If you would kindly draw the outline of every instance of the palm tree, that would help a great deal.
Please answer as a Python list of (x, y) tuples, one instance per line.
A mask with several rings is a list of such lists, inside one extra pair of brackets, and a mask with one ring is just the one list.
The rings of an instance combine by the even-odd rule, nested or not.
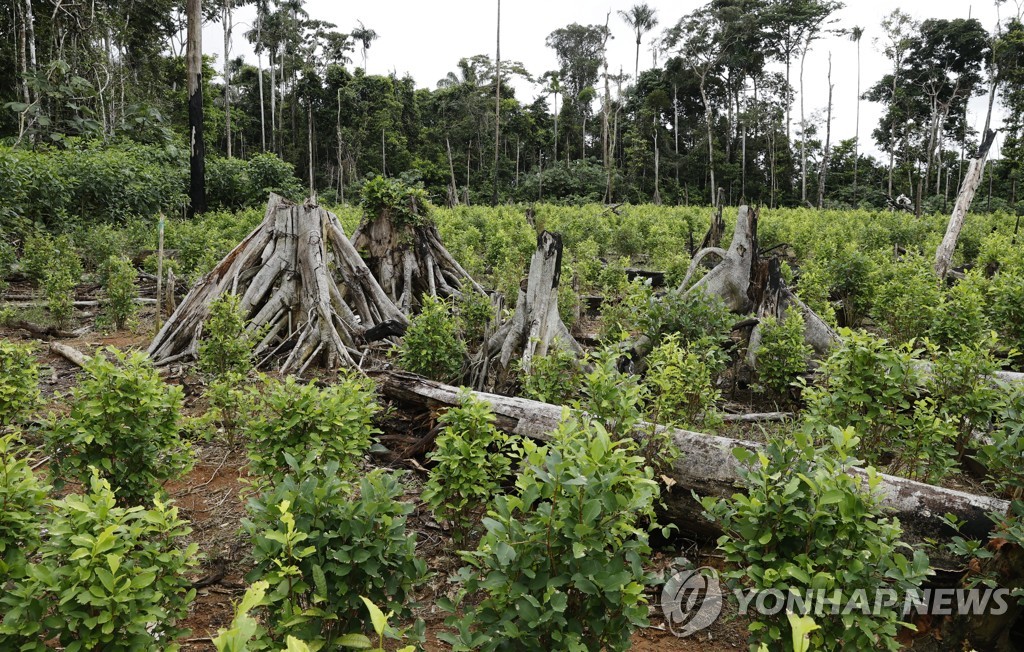
[(352, 31), (351, 36), (356, 42), (361, 44), (361, 50), (363, 61), (363, 70), (366, 71), (367, 52), (373, 41), (377, 39), (379, 35), (376, 31), (365, 27), (362, 21), (357, 21), (360, 26)]
[(850, 40), (856, 43), (857, 49), (857, 99), (856, 112), (854, 149), (854, 170), (853, 185), (855, 191), (857, 184), (859, 149), (859, 116), (861, 100), (860, 71), (861, 66), (860, 51), (860, 42), (865, 30), (863, 27), (855, 26), (850, 29)]
[(650, 31), (657, 26), (658, 22), (655, 9), (651, 8), (647, 3), (635, 5), (628, 11), (619, 11), (620, 16), (636, 33), (636, 56), (634, 80), (638, 81), (639, 53), (643, 35)]

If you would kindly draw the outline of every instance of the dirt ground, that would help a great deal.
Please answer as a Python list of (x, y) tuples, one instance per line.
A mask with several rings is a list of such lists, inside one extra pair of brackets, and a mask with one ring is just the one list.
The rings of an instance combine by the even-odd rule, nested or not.
[[(211, 638), (230, 623), (235, 605), (246, 588), (245, 574), (251, 567), (246, 544), (240, 533), (240, 524), (245, 512), (245, 450), (228, 448), (225, 444), (196, 442), (194, 467), (183, 479), (165, 484), (165, 488), (193, 529), (190, 539), (197, 543), (202, 557), (192, 578), (198, 590), (185, 625), (192, 633), (181, 643), (185, 652), (214, 651)], [(433, 576), (417, 597), (421, 605), (414, 614), (426, 622), (428, 637), (422, 648), (431, 652), (450, 649), (436, 637), (445, 630), (444, 615), (435, 607), (435, 598), (447, 589), (446, 577), (461, 565), (450, 539), (421, 505), (409, 518), (409, 529), (417, 533), (417, 553), (427, 560)], [(746, 620), (726, 611), (713, 625), (689, 638), (679, 638), (669, 631), (659, 605), (660, 589), (649, 590), (650, 626), (634, 633), (633, 649), (639, 651), (721, 652), (746, 649)], [(48, 351), (46, 343), (38, 342), (42, 391), (50, 401), (50, 409), (59, 414), (67, 409), (62, 397), (76, 384), (80, 370), (63, 358)], [(89, 355), (101, 346), (114, 346), (124, 349), (146, 349), (152, 334), (152, 320), (143, 315), (143, 325), (133, 332), (95, 333), (60, 341)], [(660, 548), (655, 557), (652, 570), (662, 571), (682, 554), (697, 565), (722, 565), (712, 547), (683, 542)], [(382, 424), (385, 445), (414, 440), (418, 419), (395, 417)], [(197, 400), (201, 389), (188, 374), (172, 368), (166, 379), (185, 387), (186, 413), (196, 414), (202, 409)], [(422, 466), (411, 464), (411, 487), (408, 498), (418, 503), (415, 487), (425, 477)], [(0, 337), (23, 341), (29, 337), (24, 331), (0, 328)], [(728, 434), (735, 436), (744, 435), (733, 426)]]

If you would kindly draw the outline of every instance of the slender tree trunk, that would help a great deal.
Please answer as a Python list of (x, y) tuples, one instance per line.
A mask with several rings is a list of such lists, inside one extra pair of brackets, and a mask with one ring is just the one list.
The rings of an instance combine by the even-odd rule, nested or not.
[[(679, 174), (679, 110), (677, 90), (677, 85), (674, 81), (673, 86), (673, 128), (674, 144), (675, 166), (675, 177), (677, 193), (680, 179)], [(678, 198), (676, 203), (678, 204)]]
[(226, 154), (228, 158), (232, 158), (232, 134), (231, 111), (231, 88), (230, 63), (230, 48), (232, 32), (232, 0), (224, 0), (222, 15), (224, 38), (224, 56), (223, 67), (224, 89), (225, 117), (226, 143)]
[(453, 207), (459, 204), (457, 184), (451, 148), (449, 139), (446, 135), (446, 143), (447, 153), (450, 171), (449, 207)]
[(276, 122), (276, 99), (277, 95), (276, 82), (276, 55), (275, 48), (269, 48), (268, 53), (270, 76), (270, 88), (271, 148), (276, 154), (278, 151), (276, 133), (277, 135)]
[(558, 159), (558, 93), (557, 90), (554, 94), (554, 155), (553, 160), (557, 165)]
[(265, 107), (263, 81), (262, 58), (260, 53), (257, 54), (258, 64), (257, 71), (258, 75), (260, 114), (261, 146), (261, 151), (266, 153)]
[(308, 156), (309, 197), (315, 203), (316, 199), (315, 176), (314, 158), (313, 135), (314, 122), (313, 119), (312, 102), (310, 100), (307, 107), (307, 134)]
[[(638, 36), (636, 40), (636, 52), (635, 67), (634, 82), (638, 89), (639, 87), (638, 71), (639, 59), (639, 55), (641, 44), (641, 38), (638, 31)], [(607, 21), (606, 24), (607, 27)]]
[(716, 185), (714, 166), (713, 139), (711, 111), (710, 104), (705, 85), (705, 77), (702, 76), (700, 82), (700, 92), (704, 104), (707, 135), (708, 153), (709, 157), (708, 162), (708, 166), (710, 177), (710, 190), (712, 205), (717, 207), (715, 191)]
[(934, 270), (939, 279), (944, 279), (952, 265), (952, 259), (963, 224), (977, 189), (981, 182), (989, 152), (995, 137), (995, 133), (991, 131), (986, 131), (976, 158), (972, 159), (960, 190), (942, 242), (937, 249), (934, 265)]
[(801, 56), (800, 75), (800, 120), (802, 133), (801, 134), (801, 197), (802, 203), (807, 204), (807, 133), (808, 129), (805, 114), (804, 74), (806, 54), (809, 47), (810, 38), (804, 46)]
[(29, 72), (27, 53), (27, 18), (22, 15), (21, 28), (19, 31), (18, 50), (19, 61), (22, 74), (22, 89), (25, 104), (31, 104), (31, 97), (28, 80)]
[(203, 135), (202, 62), (202, 15), (201, 0), (187, 0), (187, 18), (188, 40), (186, 49), (188, 109), (190, 132), (190, 198), (189, 213), (190, 217), (206, 211), (205, 176), (205, 151)]
[(826, 137), (818, 182), (818, 209), (823, 208), (827, 177), (830, 160), (830, 143), (832, 112), (832, 100), (834, 87), (831, 81), (831, 52), (829, 56), (828, 81), (829, 90), (828, 97), (826, 131)]
[(498, 202), (498, 178), (499, 156), (500, 132), (500, 108), (501, 86), (501, 52), (500, 48), (501, 38), (501, 0), (497, 0), (497, 26), (496, 49), (495, 118), (495, 145), (493, 179), (492, 205), (496, 206)]
[(24, 20), (26, 27), (27, 55), (28, 57), (28, 69), (33, 72), (36, 70), (37, 66), (34, 25), (34, 13), (32, 5), (32, 0), (25, 0), (24, 4), (25, 8), (25, 15)]
[(860, 37), (857, 40), (857, 95), (855, 123), (854, 156), (854, 165), (853, 188), (855, 193), (857, 188), (859, 155), (859, 121), (861, 102), (861, 68), (860, 45)]

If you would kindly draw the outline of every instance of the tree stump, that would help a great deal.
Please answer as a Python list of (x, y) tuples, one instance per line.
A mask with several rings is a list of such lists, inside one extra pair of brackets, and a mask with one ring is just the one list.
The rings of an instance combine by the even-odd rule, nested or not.
[(544, 231), (538, 236), (537, 247), (531, 261), (528, 276), (519, 291), (515, 311), (512, 318), (497, 329), (484, 343), (475, 363), (473, 384), (482, 388), (490, 371), (506, 372), (511, 359), (520, 358), (523, 371), (529, 371), (534, 357), (546, 355), (552, 346), (560, 346), (581, 356), (583, 350), (562, 321), (559, 313), (558, 298), (563, 248), (561, 234)]
[(148, 352), (157, 365), (195, 357), (210, 303), (225, 293), (238, 294), (251, 331), (265, 332), (253, 355), (278, 360), (281, 372), (300, 372), (313, 363), (328, 367), (355, 366), (366, 350), (366, 345), (375, 339), (403, 333), (408, 322), (404, 314), (386, 295), (345, 234), (337, 216), (313, 204), (296, 205), (272, 193), (264, 221), (193, 287), (153, 340)]
[(419, 306), (419, 297), (426, 293), (435, 296), (447, 297), (458, 296), (466, 288), (485, 293), (443, 245), (437, 228), (429, 219), (429, 207), (424, 197), (413, 189), (403, 191), (390, 188), (387, 180), (377, 180), (374, 187), (378, 195), (390, 191), (401, 196), (389, 196), (390, 202), (378, 199), (367, 206), (368, 215), (353, 234), (352, 243), (356, 250), (364, 252), (366, 263), (386, 295), (407, 316)]

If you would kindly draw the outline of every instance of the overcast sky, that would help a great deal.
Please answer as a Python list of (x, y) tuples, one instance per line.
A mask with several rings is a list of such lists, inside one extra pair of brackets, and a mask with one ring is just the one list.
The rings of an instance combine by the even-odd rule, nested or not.
[[(310, 17), (334, 23), (340, 31), (349, 32), (360, 21), (380, 35), (368, 51), (367, 68), (370, 74), (411, 74), (418, 86), (431, 88), (450, 71), (456, 71), (459, 58), (480, 54), (495, 55), (496, 2), (477, 0), (391, 0), (340, 2), (333, 0), (307, 0), (306, 7)], [(502, 60), (520, 60), (534, 76), (557, 67), (553, 50), (545, 46), (546, 35), (573, 22), (603, 25), (608, 11), (613, 38), (609, 43), (610, 70), (622, 69), (633, 75), (636, 38), (616, 12), (631, 7), (631, 0), (619, 0), (613, 4), (587, 0), (506, 0), (502, 7)], [(988, 31), (995, 29), (998, 11), (991, 0), (975, 5), (956, 0), (904, 0), (898, 4), (882, 0), (847, 0), (847, 7), (836, 14), (838, 27), (862, 26), (866, 30), (861, 43), (861, 92), (889, 71), (890, 64), (874, 40), (882, 36), (880, 20), (897, 6), (917, 19), (977, 17)], [(857, 47), (844, 36), (831, 36), (815, 42), (808, 56), (805, 71), (806, 113), (826, 108), (828, 55), (832, 55), (834, 93), (833, 142), (854, 136), (857, 92)], [(695, 1), (647, 0), (658, 11), (659, 26), (644, 38), (640, 56), (641, 71), (652, 66), (651, 40), (684, 15), (704, 3)], [(251, 46), (242, 35), (255, 13), (250, 6), (236, 12), (232, 56), (242, 55), (255, 64)], [(881, 106), (864, 101), (861, 107), (860, 126), (861, 142), (868, 151), (877, 154), (871, 135), (881, 116)], [(223, 51), (223, 33), (216, 23), (204, 29), (204, 52), (217, 56), (219, 68)], [(987, 99), (983, 97), (972, 101), (970, 118), (976, 129), (983, 127)], [(517, 98), (529, 102), (538, 92), (528, 84), (517, 84)], [(1001, 9), (1003, 17), (1016, 9), (1011, 1)], [(352, 66), (362, 66), (361, 53), (356, 49)], [(793, 124), (798, 120), (799, 97), (793, 106)], [(797, 67), (793, 66), (792, 83), (798, 89)]]

